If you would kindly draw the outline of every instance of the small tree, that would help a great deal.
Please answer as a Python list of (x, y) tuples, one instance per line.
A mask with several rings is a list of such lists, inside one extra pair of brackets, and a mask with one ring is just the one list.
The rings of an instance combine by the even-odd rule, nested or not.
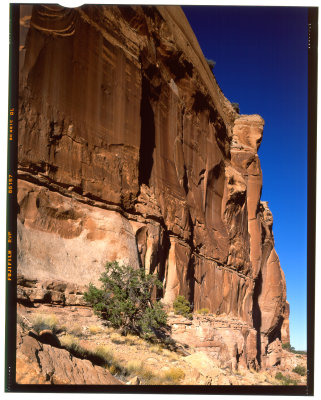
[(176, 299), (173, 304), (174, 311), (175, 313), (183, 316), (189, 319), (192, 319), (191, 306), (189, 302), (184, 296), (180, 295), (176, 298)]
[(295, 348), (289, 343), (291, 342), (287, 342), (282, 344), (282, 348), (290, 352), (294, 352), (295, 350)]
[(154, 330), (166, 326), (167, 320), (167, 316), (160, 302), (153, 303), (151, 299), (151, 295), (153, 287), (161, 288), (163, 286), (156, 276), (150, 275), (146, 275), (144, 269), (135, 269), (127, 265), (119, 265), (118, 262), (108, 262), (105, 267), (105, 270), (99, 279), (102, 283), (101, 290), (90, 283), (88, 290), (84, 295), (85, 301), (91, 304), (96, 314), (109, 321), (113, 327), (120, 328), (124, 336), (130, 331), (148, 339), (156, 335)]

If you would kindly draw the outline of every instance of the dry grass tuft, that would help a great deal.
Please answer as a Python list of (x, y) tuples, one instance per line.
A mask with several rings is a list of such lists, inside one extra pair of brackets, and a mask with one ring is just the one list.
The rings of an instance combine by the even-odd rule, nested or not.
[(101, 333), (103, 330), (100, 326), (96, 325), (92, 325), (88, 327), (89, 332), (93, 335), (95, 335)]
[(78, 338), (71, 334), (67, 334), (65, 335), (60, 337), (60, 341), (61, 345), (69, 349), (72, 348), (77, 348), (75, 347), (79, 346), (79, 342)]
[(108, 369), (109, 371), (112, 375), (116, 375), (117, 373), (117, 368), (116, 366), (112, 364)]
[(113, 351), (110, 346), (106, 346), (100, 346), (96, 347), (95, 352), (98, 355), (104, 358), (108, 361), (109, 360), (110, 362), (114, 360), (114, 355)]
[(37, 314), (33, 317), (32, 322), (32, 326), (34, 330), (38, 333), (42, 330), (49, 329), (55, 332), (58, 330), (58, 320), (55, 314)]
[(148, 368), (144, 367), (143, 362), (138, 360), (131, 360), (126, 364), (126, 369), (129, 373), (133, 375), (137, 375), (143, 382), (145, 384), (151, 384), (150, 382), (154, 380), (156, 377), (152, 370)]
[(209, 309), (207, 308), (202, 308), (198, 310), (197, 309), (197, 313), (202, 315), (206, 315), (209, 314)]
[(179, 384), (180, 381), (185, 378), (185, 374), (183, 370), (179, 368), (174, 367), (164, 372), (164, 377), (173, 384)]
[(160, 355), (163, 354), (163, 348), (159, 345), (154, 345), (150, 347), (150, 351), (152, 352)]
[(169, 349), (164, 349), (163, 351), (163, 355), (169, 358), (170, 360), (175, 361), (179, 360), (180, 357), (179, 356), (176, 352), (168, 350)]
[(60, 338), (62, 346), (69, 350), (74, 356), (90, 360), (93, 364), (108, 368), (110, 372), (114, 375), (116, 374), (125, 376), (129, 374), (127, 371), (118, 361), (115, 357), (112, 349), (108, 346), (99, 346), (92, 350), (87, 349), (79, 345), (79, 341), (77, 337), (68, 334)]
[(68, 330), (71, 335), (81, 337), (83, 334), (83, 330), (82, 326), (78, 325), (74, 325), (73, 327)]
[(125, 342), (125, 337), (120, 334), (116, 332), (112, 332), (114, 333), (111, 333), (110, 338), (113, 343), (118, 344), (124, 344)]
[(143, 364), (142, 361), (136, 360), (131, 360), (127, 362), (126, 369), (127, 369), (129, 373), (136, 373), (142, 369), (143, 368)]
[(144, 341), (143, 340), (137, 336), (130, 334), (128, 334), (124, 339), (125, 344), (132, 346), (140, 344)]
[(127, 364), (126, 368), (129, 374), (138, 376), (138, 377), (142, 382), (143, 384), (152, 385), (168, 385), (179, 384), (182, 379), (184, 379), (185, 375), (184, 371), (179, 368), (172, 368), (158, 375), (154, 371), (149, 368), (145, 367), (143, 361), (134, 360), (130, 360)]

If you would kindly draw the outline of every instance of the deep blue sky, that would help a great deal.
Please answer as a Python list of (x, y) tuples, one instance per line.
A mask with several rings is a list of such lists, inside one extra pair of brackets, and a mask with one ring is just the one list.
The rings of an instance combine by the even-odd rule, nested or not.
[(243, 7), (185, 6), (183, 8), (206, 58), (216, 61), (214, 74), (224, 94), (230, 101), (239, 103), (241, 114), (260, 114), (265, 120), (263, 139), (259, 152), (263, 174), (263, 190), (261, 199), (268, 202), (274, 218), (273, 229), (276, 249), (287, 281), (287, 297), (290, 304), (290, 328), (291, 344), (297, 349), (306, 351), (306, 262), (307, 224), (306, 220), (307, 204), (307, 66), (308, 10), (303, 7)]

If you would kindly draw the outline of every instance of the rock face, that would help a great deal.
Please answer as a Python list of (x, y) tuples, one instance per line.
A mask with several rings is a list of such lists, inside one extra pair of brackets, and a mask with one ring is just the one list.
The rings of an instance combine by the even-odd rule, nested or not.
[[(164, 284), (164, 290), (160, 295), (168, 305), (180, 294), (188, 298), (196, 310), (206, 307), (214, 314), (225, 314), (245, 324), (247, 329), (239, 329), (228, 346), (235, 348), (240, 342), (248, 344), (242, 349), (247, 364), (265, 367), (277, 340), (289, 339), (285, 280), (275, 251), (272, 230), (273, 219), (266, 202), (261, 202), (262, 175), (257, 151), (261, 143), (264, 123), (259, 115), (238, 115), (220, 90), (180, 7), (151, 6), (86, 6), (72, 10), (52, 5), (21, 6), (21, 16), (18, 195), (19, 208), (18, 223), (18, 272), (24, 280), (34, 280), (41, 299), (46, 291), (55, 292), (57, 305), (63, 291), (47, 287), (48, 282), (58, 281), (67, 287), (97, 282), (106, 261), (118, 260), (157, 274)], [(21, 286), (23, 302), (35, 293)], [(235, 362), (239, 362), (240, 354), (233, 351)]]
[(226, 316), (194, 316), (192, 322), (183, 317), (176, 316), (170, 319), (170, 323), (172, 328), (172, 336), (174, 340), (192, 347), (197, 351), (205, 353), (213, 359), (219, 360), (219, 367), (230, 367), (232, 370), (251, 367), (256, 369), (256, 340), (257, 334), (256, 330), (244, 322), (234, 317)]
[(18, 328), (17, 341), (17, 371), (16, 380), (18, 384), (74, 384), (119, 385), (123, 384), (119, 380), (115, 378), (104, 368), (94, 365), (88, 360), (83, 360), (72, 356), (67, 350), (47, 344), (43, 344), (35, 338), (24, 333)]

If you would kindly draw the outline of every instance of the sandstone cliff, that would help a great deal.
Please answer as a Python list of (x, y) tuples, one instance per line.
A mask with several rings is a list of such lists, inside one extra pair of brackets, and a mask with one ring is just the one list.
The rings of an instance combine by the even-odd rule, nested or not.
[[(34, 282), (20, 288), (20, 300), (72, 304), (82, 291), (63, 292), (72, 285), (82, 286), (98, 279), (106, 261), (118, 260), (157, 274), (164, 284), (163, 302), (171, 304), (179, 293), (188, 298), (196, 310), (206, 307), (215, 315), (225, 315), (232, 323), (224, 325), (220, 341), (235, 363), (255, 367), (279, 364), (280, 358), (274, 356), (289, 339), (285, 278), (275, 251), (272, 229), (273, 218), (266, 202), (261, 202), (262, 174), (257, 153), (262, 137), (264, 122), (259, 115), (238, 115), (220, 90), (185, 16), (179, 7), (103, 6), (86, 6), (76, 9), (40, 5), (22, 7), (21, 21), (18, 171), (18, 249), (20, 282)], [(208, 327), (213, 338), (221, 327), (214, 324)]]

